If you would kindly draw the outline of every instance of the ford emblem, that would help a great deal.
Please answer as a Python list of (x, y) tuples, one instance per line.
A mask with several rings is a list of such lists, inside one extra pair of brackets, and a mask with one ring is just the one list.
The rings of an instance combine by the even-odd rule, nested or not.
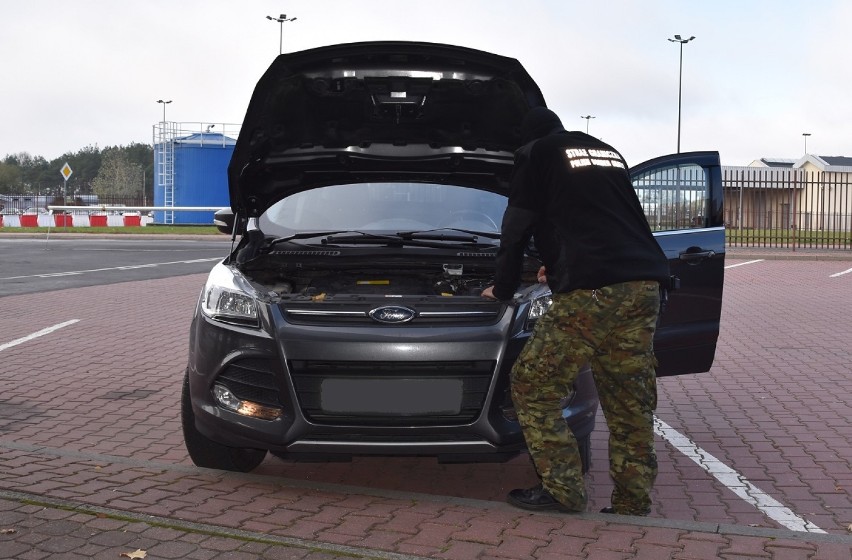
[(369, 316), (374, 320), (381, 323), (386, 323), (390, 324), (403, 323), (410, 321), (415, 317), (416, 312), (410, 308), (398, 306), (383, 306), (374, 309), (369, 312)]

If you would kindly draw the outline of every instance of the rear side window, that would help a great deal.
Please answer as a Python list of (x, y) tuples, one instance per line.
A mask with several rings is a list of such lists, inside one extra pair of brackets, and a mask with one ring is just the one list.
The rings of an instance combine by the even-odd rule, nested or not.
[(656, 169), (634, 176), (632, 182), (652, 231), (666, 231), (706, 227), (710, 208), (710, 182), (707, 172), (703, 167), (691, 164)]

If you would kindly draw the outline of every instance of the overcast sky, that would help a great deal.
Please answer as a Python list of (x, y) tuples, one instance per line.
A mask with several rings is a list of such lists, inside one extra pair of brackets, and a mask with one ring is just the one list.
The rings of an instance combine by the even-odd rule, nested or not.
[(280, 25), (264, 17), (283, 13), (297, 20), (283, 24), (284, 51), (296, 51), (334, 43), (397, 39), (459, 44), (519, 59), (540, 86), (549, 106), (560, 115), (567, 128), (586, 130), (620, 149), (630, 165), (677, 150), (679, 44), (667, 41), (676, 34), (697, 39), (683, 46), (681, 151), (719, 150), (724, 165), (744, 165), (760, 157), (801, 158), (806, 145), (811, 154), (852, 156), (852, 72), (847, 71), (852, 50), (852, 2), (845, 0), (595, 0), (436, 0), (415, 2), (376, 0), (192, 0), (147, 0), (140, 2), (108, 0), (0, 0), (0, 156), (21, 151), (51, 159), (89, 145), (106, 146), (152, 141), (152, 126), (164, 117), (158, 99), (171, 100), (165, 115), (170, 122), (240, 123), (256, 81), (278, 53)]

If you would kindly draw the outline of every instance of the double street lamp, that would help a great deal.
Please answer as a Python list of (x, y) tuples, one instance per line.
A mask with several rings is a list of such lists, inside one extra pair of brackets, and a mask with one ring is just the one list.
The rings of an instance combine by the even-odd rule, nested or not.
[(804, 138), (804, 154), (806, 155), (808, 154), (807, 149), (807, 139), (810, 135), (811, 137), (811, 133), (802, 133), (802, 135)]
[(678, 98), (678, 122), (677, 145), (677, 153), (680, 153), (681, 135), (681, 111), (682, 89), (682, 72), (683, 50), (683, 45), (695, 39), (695, 36), (692, 36), (687, 39), (683, 39), (680, 35), (674, 35), (674, 38), (669, 38), (668, 41), (679, 43), (680, 47), (679, 81)]
[(165, 125), (166, 119), (166, 105), (172, 103), (172, 100), (167, 100), (159, 99), (158, 101), (157, 99), (157, 103), (163, 104), (163, 122)]
[(589, 131), (589, 123), (590, 119), (596, 118), (595, 116), (587, 115), (585, 116), (581, 116), (580, 118), (586, 119), (587, 123), (586, 128), (586, 132), (588, 135)]
[(279, 54), (282, 54), (283, 50), (283, 22), (294, 21), (298, 18), (295, 17), (291, 18), (287, 18), (286, 14), (282, 14), (277, 18), (270, 16), (266, 16), (266, 20), (275, 21), (279, 23), (280, 30), (279, 37)]

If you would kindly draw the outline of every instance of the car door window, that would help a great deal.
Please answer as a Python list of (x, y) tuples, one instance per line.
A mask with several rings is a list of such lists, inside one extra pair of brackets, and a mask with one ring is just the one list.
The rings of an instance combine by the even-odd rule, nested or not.
[(633, 177), (633, 184), (649, 224), (653, 231), (670, 231), (690, 228), (705, 227), (710, 207), (710, 188), (709, 178), (705, 168), (694, 164), (684, 164), (648, 170)]

